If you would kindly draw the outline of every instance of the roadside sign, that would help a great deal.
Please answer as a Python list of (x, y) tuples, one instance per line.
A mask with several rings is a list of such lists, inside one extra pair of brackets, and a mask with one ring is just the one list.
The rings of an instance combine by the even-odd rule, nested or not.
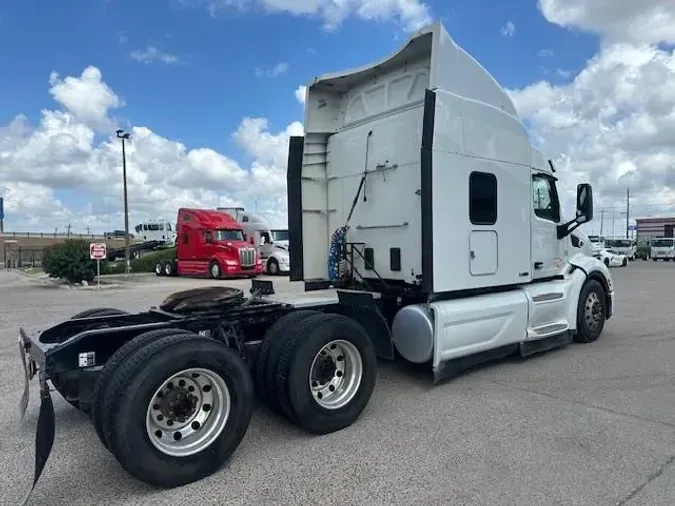
[(0, 220), (3, 220), (4, 218), (4, 198), (2, 197), (0, 197)]
[(107, 258), (107, 243), (90, 243), (90, 259), (96, 260), (97, 266), (97, 288), (101, 289), (100, 288), (100, 261)]
[(90, 260), (102, 260), (106, 259), (107, 253), (107, 243), (90, 243)]

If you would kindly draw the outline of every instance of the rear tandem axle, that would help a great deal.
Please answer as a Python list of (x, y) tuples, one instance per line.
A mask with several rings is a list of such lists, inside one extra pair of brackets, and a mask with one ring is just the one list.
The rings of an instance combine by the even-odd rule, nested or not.
[(19, 340), (26, 381), (20, 407), (22, 419), (28, 405), (29, 381), (38, 375), (41, 401), (36, 434), (36, 467), (30, 496), (47, 462), (54, 441), (55, 419), (48, 380), (71, 405), (89, 414), (100, 440), (127, 472), (143, 482), (162, 487), (175, 487), (204, 478), (219, 469), (241, 443), (251, 419), (255, 394), (272, 410), (311, 433), (324, 434), (339, 430), (355, 422), (369, 401), (376, 381), (377, 357), (393, 358), (393, 348), (387, 324), (369, 293), (338, 293), (339, 302), (312, 309), (297, 309), (291, 305), (260, 298), (274, 293), (272, 282), (252, 280), (252, 297), (246, 299), (241, 290), (223, 287), (200, 288), (170, 295), (159, 307), (135, 315), (111, 308), (90, 309), (31, 337), (21, 328)]

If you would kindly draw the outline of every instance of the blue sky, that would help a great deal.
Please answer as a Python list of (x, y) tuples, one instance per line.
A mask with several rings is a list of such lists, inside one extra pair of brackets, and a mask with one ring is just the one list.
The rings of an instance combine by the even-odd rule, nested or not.
[[(337, 31), (326, 33), (318, 20), (282, 14), (248, 13), (221, 11), (212, 17), (204, 7), (183, 6), (173, 1), (79, 0), (60, 2), (26, 0), (4, 3), (0, 9), (0, 45), (14, 50), (0, 52), (0, 67), (7, 78), (0, 80), (0, 94), (13, 99), (0, 101), (0, 121), (5, 124), (20, 112), (36, 123), (41, 108), (54, 108), (54, 103), (47, 91), (47, 78), (53, 70), (62, 75), (78, 75), (88, 64), (100, 68), (108, 85), (123, 98), (127, 106), (114, 114), (132, 124), (143, 124), (172, 139), (180, 139), (191, 146), (206, 145), (241, 156), (228, 136), (244, 116), (265, 116), (279, 128), (302, 115), (302, 107), (292, 99), (294, 88), (320, 73), (363, 64), (394, 50), (405, 36), (396, 24), (347, 19)], [(445, 1), (428, 2), (435, 19), (442, 18), (451, 35), (493, 73), (506, 88), (522, 87), (545, 76), (542, 65), (554, 73), (556, 68), (577, 69), (594, 53), (598, 41), (547, 23), (532, 1), (497, 2), (493, 0)], [(131, 51), (150, 45), (179, 59), (178, 64), (140, 63), (130, 57)], [(274, 78), (256, 77), (255, 68), (270, 69), (280, 62), (288, 63), (288, 71)], [(509, 21), (516, 25), (516, 33), (510, 39), (501, 35), (499, 29)], [(552, 49), (555, 56), (542, 58), (538, 54), (541, 49)]]
[[(580, 118), (586, 105), (577, 98), (593, 92), (588, 81), (576, 82), (579, 73), (590, 65), (602, 66), (614, 54), (605, 49), (629, 26), (639, 36), (628, 44), (661, 43), (660, 55), (675, 42), (675, 37), (648, 38), (653, 33), (670, 33), (667, 28), (660, 30), (654, 15), (644, 31), (630, 25), (637, 16), (654, 14), (621, 0), (632, 8), (595, 11), (591, 0), (542, 0), (548, 11), (533, 0), (498, 2), (491, 0), (432, 0), (421, 4), (421, 0), (353, 0), (339, 25), (327, 30), (323, 11), (307, 15), (290, 14), (310, 5), (334, 5), (332, 0), (97, 0), (46, 1), (26, 0), (2, 2), (0, 9), (0, 64), (4, 78), (0, 80), (0, 130), (22, 113), (29, 123), (0, 138), (0, 149), (12, 150), (12, 164), (0, 165), (0, 191), (3, 184), (8, 225), (21, 228), (71, 221), (80, 227), (120, 228), (121, 209), (117, 199), (116, 146), (108, 137), (117, 124), (129, 129), (145, 126), (152, 135), (144, 146), (154, 147), (144, 160), (131, 158), (132, 169), (138, 171), (130, 189), (137, 192), (132, 210), (138, 217), (172, 213), (176, 205), (199, 204), (210, 206), (237, 199), (250, 207), (250, 198), (230, 194), (227, 177), (252, 173), (254, 166), (266, 167), (269, 181), (283, 173), (283, 145), (302, 119), (303, 107), (295, 98), (295, 90), (314, 76), (369, 63), (397, 49), (408, 34), (404, 12), (426, 12), (433, 21), (441, 20), (453, 38), (488, 69), (505, 88), (520, 91), (515, 104), (526, 111), (526, 125), (534, 117), (536, 133), (552, 139), (548, 146), (554, 159), (569, 151), (571, 165), (601, 184), (618, 187), (607, 194), (604, 206), (619, 206), (627, 170), (640, 160), (641, 153), (612, 154), (612, 139), (600, 140), (608, 150), (600, 155), (597, 146), (578, 148), (570, 134), (554, 127), (561, 116)], [(68, 104), (54, 95), (55, 84), (79, 79), (89, 65), (101, 71), (94, 84), (125, 104), (121, 107), (105, 106), (102, 113), (111, 120), (108, 130), (93, 127), (72, 111), (78, 102), (92, 100), (92, 95), (82, 94)], [(234, 172), (200, 180), (193, 189), (182, 183), (141, 203), (157, 186), (161, 171), (153, 166), (157, 157), (174, 168), (213, 156)], [(62, 176), (58, 185), (41, 183), (36, 166), (48, 172), (51, 159), (63, 173), (73, 176), (71, 185)], [(247, 142), (233, 137), (245, 118), (267, 119)], [(68, 118), (60, 125), (46, 124), (41, 111), (64, 111)], [(600, 170), (603, 160), (624, 167), (610, 182)], [(380, 19), (356, 11), (359, 5), (380, 9)], [(44, 145), (46, 138), (63, 142), (65, 131), (69, 149)], [(273, 12), (261, 6), (272, 3), (285, 9)], [(76, 133), (65, 130), (76, 124), (86, 126)], [(108, 170), (107, 181), (94, 176)], [(208, 147), (209, 153), (187, 152)], [(575, 9), (578, 4), (589, 4), (584, 10)], [(239, 10), (224, 4), (246, 6)], [(59, 73), (50, 84), (50, 73)], [(663, 193), (663, 201), (675, 200)], [(588, 132), (598, 130), (589, 123)], [(621, 82), (608, 73), (606, 78)]]

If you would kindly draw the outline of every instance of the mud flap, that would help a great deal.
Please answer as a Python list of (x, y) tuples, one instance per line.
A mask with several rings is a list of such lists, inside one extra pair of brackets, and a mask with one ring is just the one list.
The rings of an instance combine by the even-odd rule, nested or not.
[[(27, 504), (48, 460), (53, 445), (55, 434), (55, 415), (52, 401), (48, 387), (41, 389), (41, 402), (36, 432), (35, 449), (35, 466), (33, 482), (23, 502), (24, 505)], [(46, 387), (46, 380), (44, 386)]]
[(19, 338), (20, 354), (21, 359), (23, 367), (24, 375), (24, 386), (22, 396), (20, 400), (19, 409), (19, 421), (22, 421), (24, 419), (27, 408), (29, 396), (29, 382), (30, 378), (28, 368), (25, 350), (24, 341), (21, 335)]

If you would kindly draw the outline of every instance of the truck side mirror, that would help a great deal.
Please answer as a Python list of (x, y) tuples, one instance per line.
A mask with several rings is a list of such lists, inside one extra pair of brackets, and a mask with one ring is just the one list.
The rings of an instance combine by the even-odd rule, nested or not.
[(576, 212), (576, 217), (578, 222), (582, 223), (591, 221), (593, 218), (593, 203), (592, 188), (590, 184), (585, 183), (577, 185)]
[(557, 226), (557, 237), (559, 240), (566, 237), (581, 224), (589, 222), (593, 219), (593, 207), (592, 188), (590, 184), (585, 183), (577, 185), (576, 212), (576, 216), (573, 220)]

